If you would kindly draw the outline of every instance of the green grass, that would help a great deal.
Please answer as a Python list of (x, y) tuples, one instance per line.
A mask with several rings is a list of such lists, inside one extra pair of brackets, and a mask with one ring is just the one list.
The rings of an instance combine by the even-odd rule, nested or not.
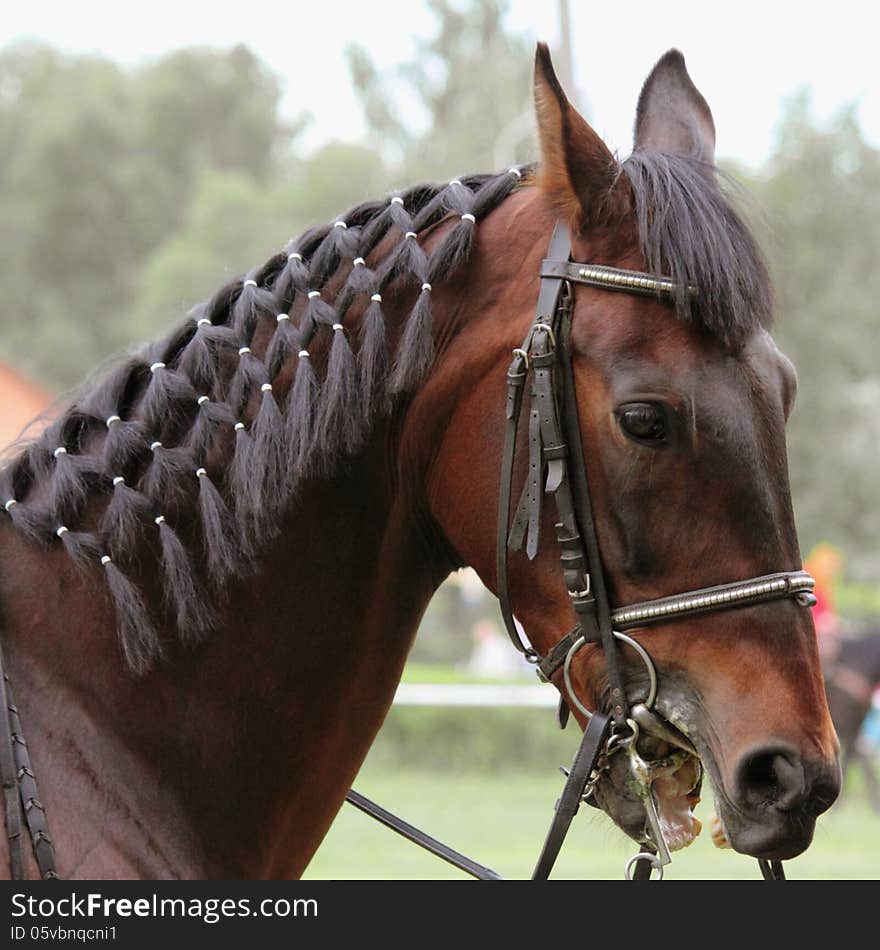
[[(366, 761), (355, 787), (370, 798), (507, 878), (528, 878), (538, 854), (564, 777), (548, 769), (538, 774), (464, 772), (453, 774), (389, 768)], [(388, 830), (346, 804), (305, 874), (306, 879), (462, 879), (462, 873)], [(860, 774), (850, 775), (843, 799), (819, 820), (813, 845), (803, 856), (785, 864), (790, 879), (877, 879), (880, 875), (880, 817), (869, 809)], [(637, 850), (604, 815), (585, 806), (577, 815), (554, 872), (556, 878), (595, 879), (621, 879), (624, 863)], [(707, 830), (687, 849), (674, 855), (666, 879), (760, 879), (757, 862), (733, 852), (714, 849)], [(697, 808), (705, 825), (712, 805), (708, 797)]]
[(436, 663), (420, 663), (411, 661), (406, 664), (401, 681), (407, 683), (430, 684), (494, 684), (535, 684), (539, 682), (533, 674), (518, 679), (507, 677), (501, 678), (475, 675), (453, 665)]

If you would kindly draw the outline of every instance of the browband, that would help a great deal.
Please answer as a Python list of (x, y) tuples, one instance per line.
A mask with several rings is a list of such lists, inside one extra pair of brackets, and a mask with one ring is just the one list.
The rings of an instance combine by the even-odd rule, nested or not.
[[(616, 268), (610, 266), (580, 263), (561, 260), (544, 259), (540, 273), (542, 278), (552, 278), (648, 296), (663, 296), (672, 297), (676, 295), (680, 287), (669, 277), (657, 277), (646, 273)], [(688, 288), (691, 293), (695, 293), (695, 288)]]

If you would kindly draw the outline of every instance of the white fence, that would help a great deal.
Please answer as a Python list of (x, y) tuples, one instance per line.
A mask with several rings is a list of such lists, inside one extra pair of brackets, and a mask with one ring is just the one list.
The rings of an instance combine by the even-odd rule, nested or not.
[(411, 706), (487, 707), (555, 707), (558, 702), (558, 693), (552, 686), (535, 684), (434, 684), (402, 683), (397, 688), (394, 705)]

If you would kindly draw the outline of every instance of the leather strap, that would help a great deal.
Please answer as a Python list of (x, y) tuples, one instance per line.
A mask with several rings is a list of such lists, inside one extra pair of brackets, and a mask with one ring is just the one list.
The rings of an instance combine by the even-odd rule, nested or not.
[[(502, 463), (496, 550), (496, 570), (499, 601), (508, 635), (516, 648), (535, 661), (539, 659), (535, 651), (524, 644), (515, 623), (510, 602), (507, 559), (509, 548), (518, 549), (527, 536), (527, 554), (532, 559), (537, 552), (540, 518), (540, 488), (535, 492), (536, 467), (539, 481), (546, 466), (546, 484), (542, 487), (554, 500), (557, 516), (556, 529), (564, 578), (581, 633), (588, 642), (603, 642), (611, 692), (612, 713), (617, 726), (625, 725), (626, 706), (593, 518), (583, 459), (570, 350), (570, 310), (564, 277), (551, 269), (542, 272), (534, 323), (521, 349), (516, 350), (509, 370), (505, 436)], [(516, 440), (524, 387), (531, 369), (529, 428), (530, 468), (513, 526), (509, 525)], [(570, 237), (566, 227), (558, 223), (552, 235), (548, 254), (552, 260), (569, 261)], [(549, 679), (565, 658), (559, 643), (543, 661), (542, 676)]]
[(584, 795), (586, 785), (604, 747), (610, 728), (610, 719), (601, 713), (595, 712), (587, 725), (560, 798), (556, 805), (554, 817), (532, 876), (532, 880), (544, 880), (548, 879), (574, 817), (577, 813)]
[[(591, 587), (596, 614), (595, 620), (604, 649), (610, 693), (612, 715), (616, 725), (625, 726), (627, 707), (618, 658), (617, 644), (613, 634), (611, 612), (585, 468), (570, 347), (570, 313), (561, 334), (567, 357), (560, 361), (563, 383), (562, 424), (570, 455), (577, 462), (567, 468), (587, 561), (590, 566)], [(581, 623), (585, 635), (590, 630)]]
[(0, 646), (0, 703), (2, 707), (0, 718), (0, 774), (3, 783), (6, 828), (9, 841), (10, 873), (13, 880), (24, 879), (22, 832), (22, 809), (28, 829), (34, 854), (42, 879), (54, 879), (58, 878), (53, 845), (49, 834), (43, 806), (40, 799), (18, 713), (5, 667), (2, 646)]
[(506, 418), (499, 495), (499, 507), (496, 537), (496, 584), (500, 610), (509, 638), (516, 649), (531, 660), (536, 660), (538, 655), (531, 647), (524, 643), (518, 631), (511, 606), (508, 573), (508, 532), (517, 432), (524, 388), (527, 375), (527, 357), (522, 353), (516, 353), (507, 373), (507, 395), (505, 412)]
[(12, 739), (12, 729), (9, 722), (10, 707), (11, 703), (8, 694), (8, 677), (5, 672), (3, 664), (2, 648), (0, 648), (0, 723), (0, 776), (2, 780), (4, 799), (4, 810), (9, 852), (10, 874), (12, 880), (19, 880), (23, 879), (22, 818), (18, 783)]
[(56, 861), (52, 839), (49, 835), (44, 807), (40, 799), (36, 781), (16, 706), (12, 696), (11, 686), (7, 681), (7, 694), (9, 698), (9, 720), (13, 748), (15, 756), (20, 798), (31, 840), (33, 850), (42, 879), (57, 879)]
[[(533, 331), (531, 327), (522, 349), (515, 352), (507, 374), (507, 398), (505, 412), (506, 419), (500, 483), (498, 521), (496, 533), (496, 584), (501, 612), (508, 635), (515, 648), (532, 660), (538, 659), (536, 651), (524, 643), (517, 629), (510, 601), (507, 558), (510, 527), (510, 507), (518, 425), (522, 403), (523, 392), (528, 372), (528, 353)], [(553, 319), (563, 287), (563, 281), (553, 278), (541, 278), (536, 309), (535, 324)], [(566, 227), (557, 224), (551, 238), (548, 255), (567, 260), (570, 255), (570, 238)]]
[(774, 860), (758, 859), (759, 866), (762, 876), (765, 881), (777, 881), (786, 879), (781, 860)]
[(543, 488), (541, 481), (543, 464), (540, 429), (540, 417), (536, 409), (531, 409), (529, 413), (529, 465), (526, 479), (510, 533), (508, 544), (508, 550), (520, 550), (527, 537), (526, 553), (529, 560), (534, 560), (538, 550), (542, 509)]
[(546, 682), (550, 682), (554, 674), (563, 666), (566, 656), (577, 640), (582, 637), (581, 625), (578, 625), (555, 644), (547, 654), (538, 660), (537, 667), (540, 679)]
[(351, 788), (345, 797), (348, 802), (395, 832), (479, 880), (502, 880), (501, 876), (494, 871), (476, 862), (405, 821)]

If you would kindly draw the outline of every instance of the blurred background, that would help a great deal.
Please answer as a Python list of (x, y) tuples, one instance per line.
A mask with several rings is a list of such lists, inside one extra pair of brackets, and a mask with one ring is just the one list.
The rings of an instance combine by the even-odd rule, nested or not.
[[(870, 29), (857, 29), (860, 6), (848, 0), (835, 4), (835, 17), (793, 20), (790, 6), (742, 1), (735, 17), (719, 4), (630, 2), (625, 12), (587, 0), (415, 0), (366, 4), (251, 1), (243, 8), (157, 0), (143, 9), (85, 1), (75, 5), (47, 2), (4, 10), (0, 34), (0, 444), (11, 442), (29, 420), (106, 358), (162, 333), (222, 283), (275, 253), (287, 239), (359, 202), (416, 181), (501, 169), (537, 158), (530, 97), (534, 41), (548, 40), (568, 95), (621, 157), (628, 153), (637, 92), (654, 62), (671, 45), (683, 50), (692, 76), (714, 110), (720, 163), (752, 194), (747, 206), (770, 260), (777, 290), (776, 340), (798, 367), (801, 388), (788, 433), (794, 499), (803, 552), (820, 576), (829, 673), (840, 663), (840, 639), (880, 636), (880, 365), (880, 268), (880, 76)], [(500, 634), (496, 602), (464, 571), (439, 591), (419, 632), (399, 698), (364, 768), (359, 788), (510, 877), (528, 875), (561, 786), (556, 767), (574, 753), (575, 734), (554, 732), (551, 702)], [(877, 877), (880, 819), (872, 761), (876, 756), (876, 720), (867, 717), (841, 804), (820, 825), (816, 846), (793, 866), (792, 877)], [(310, 869), (312, 877), (435, 877), (445, 867), (345, 808)], [(562, 875), (618, 877), (631, 848), (604, 817), (584, 819), (559, 868)], [(676, 876), (754, 877), (752, 864), (701, 839), (672, 866)]]

